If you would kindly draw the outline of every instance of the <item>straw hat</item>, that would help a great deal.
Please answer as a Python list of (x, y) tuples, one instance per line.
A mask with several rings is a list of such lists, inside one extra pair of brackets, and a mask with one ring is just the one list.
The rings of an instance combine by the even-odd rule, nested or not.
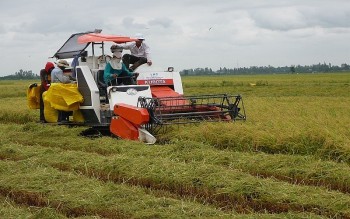
[(57, 66), (62, 67), (69, 68), (70, 67), (69, 63), (65, 60), (59, 60), (56, 64)]

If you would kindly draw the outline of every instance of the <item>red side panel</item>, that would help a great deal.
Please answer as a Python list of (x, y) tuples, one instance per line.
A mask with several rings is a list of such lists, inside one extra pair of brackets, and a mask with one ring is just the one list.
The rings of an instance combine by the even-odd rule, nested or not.
[(136, 126), (140, 126), (140, 125), (148, 123), (149, 119), (149, 115), (147, 109), (143, 108), (139, 108), (131, 105), (125, 104), (116, 104), (114, 107), (114, 113), (119, 116), (129, 121)]
[(152, 86), (161, 85), (174, 85), (174, 83), (173, 79), (148, 79), (144, 80), (137, 80), (137, 84), (140, 85), (148, 85)]
[(131, 123), (125, 119), (124, 119), (120, 117), (118, 118), (112, 118), (110, 126), (110, 131), (115, 135), (123, 139), (138, 140), (139, 133), (138, 132), (138, 128), (136, 127)]

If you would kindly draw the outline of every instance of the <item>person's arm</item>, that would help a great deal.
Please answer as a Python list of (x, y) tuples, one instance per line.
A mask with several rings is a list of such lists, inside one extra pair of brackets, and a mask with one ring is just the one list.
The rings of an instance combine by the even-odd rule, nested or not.
[(104, 74), (104, 81), (107, 85), (111, 80), (113, 80), (115, 77), (112, 72), (112, 69), (110, 63), (107, 63), (106, 67), (105, 65)]
[(42, 85), (45, 89), (46, 91), (47, 89), (47, 80), (45, 76), (46, 72), (43, 68), (40, 72), (41, 83), (41, 87)]
[(66, 84), (71, 82), (71, 81), (68, 76), (64, 75), (63, 71), (59, 71), (61, 72), (56, 73), (56, 76), (58, 80), (62, 83)]
[(130, 50), (130, 49), (132, 45), (133, 44), (127, 43), (117, 43), (111, 47), (120, 48), (121, 48), (125, 49)]
[(52, 69), (51, 75), (52, 79), (51, 77), (53, 83), (69, 83), (71, 82), (69, 78), (70, 77), (68, 77), (64, 75), (62, 70), (57, 68), (56, 67), (53, 71)]
[(129, 76), (133, 76), (133, 72), (132, 74), (126, 67), (124, 63), (122, 63), (122, 72), (125, 73)]
[(41, 84), (44, 84), (45, 82), (45, 75), (44, 75), (46, 72), (43, 68), (40, 72)]
[(42, 89), (43, 90), (48, 90), (49, 86), (48, 76), (46, 70), (44, 69), (43, 68), (40, 72), (41, 83)]

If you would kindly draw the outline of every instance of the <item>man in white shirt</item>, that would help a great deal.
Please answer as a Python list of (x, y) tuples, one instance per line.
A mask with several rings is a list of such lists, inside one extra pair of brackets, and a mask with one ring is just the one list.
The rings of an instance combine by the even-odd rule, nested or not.
[[(144, 42), (145, 39), (142, 34), (139, 33), (135, 35), (135, 38), (139, 40), (122, 44), (117, 44), (112, 46), (111, 49), (112, 53), (116, 48), (122, 48), (130, 51), (131, 54), (124, 54), (122, 59), (124, 64), (129, 70), (133, 71), (138, 67), (146, 62), (149, 66), (153, 64), (152, 63), (150, 53), (150, 49), (148, 45)], [(130, 64), (134, 64), (130, 67), (129, 66)]]

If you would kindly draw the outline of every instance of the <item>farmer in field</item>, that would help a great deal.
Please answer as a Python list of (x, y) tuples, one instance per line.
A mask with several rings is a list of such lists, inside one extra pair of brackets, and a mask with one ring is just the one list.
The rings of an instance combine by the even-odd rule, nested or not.
[[(125, 49), (130, 50), (131, 54), (124, 54), (123, 58), (123, 62), (130, 71), (134, 71), (136, 68), (145, 63), (147, 63), (149, 66), (153, 64), (152, 63), (150, 53), (150, 47), (144, 42), (145, 38), (142, 34), (139, 33), (134, 36), (137, 40), (137, 41), (125, 43), (123, 44), (117, 44), (112, 46), (111, 49), (116, 48), (121, 48)], [(129, 66), (130, 64), (134, 64), (130, 67)]]
[[(75, 83), (74, 79), (69, 75), (70, 76), (65, 75), (64, 72), (65, 71), (70, 68), (70, 66), (66, 60), (59, 60), (56, 64), (57, 66), (52, 70), (51, 75), (51, 79), (52, 83), (62, 83), (66, 84), (71, 83)], [(69, 116), (73, 114), (72, 113), (71, 111), (66, 111), (58, 110), (58, 121), (56, 122), (66, 123), (64, 122), (69, 122)]]
[(44, 115), (44, 104), (42, 94), (46, 91), (47, 91), (50, 85), (51, 81), (51, 73), (52, 71), (55, 67), (53, 63), (51, 62), (47, 62), (45, 66), (45, 68), (40, 71), (41, 84), (40, 91), (40, 122), (45, 123), (46, 123), (46, 121)]
[(65, 84), (74, 82), (73, 78), (64, 74), (64, 71), (70, 68), (70, 66), (66, 60), (59, 60), (56, 64), (57, 66), (52, 70), (51, 75), (51, 79), (52, 83), (63, 83)]

